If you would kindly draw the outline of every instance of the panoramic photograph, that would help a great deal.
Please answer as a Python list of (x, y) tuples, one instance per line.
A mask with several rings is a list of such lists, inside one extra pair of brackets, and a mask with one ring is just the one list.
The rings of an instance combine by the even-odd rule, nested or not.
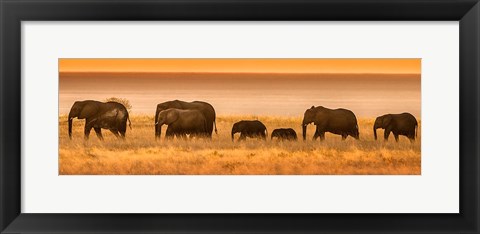
[(417, 58), (331, 58), (204, 58), (187, 59), (91, 58), (59, 58), (59, 65), (59, 175), (421, 175), (421, 59)]

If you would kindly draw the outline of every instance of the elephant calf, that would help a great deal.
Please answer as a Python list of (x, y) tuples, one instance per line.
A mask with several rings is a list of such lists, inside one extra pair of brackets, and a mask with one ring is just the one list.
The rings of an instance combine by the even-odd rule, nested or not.
[(266, 140), (267, 135), (268, 135), (266, 127), (263, 123), (257, 120), (250, 121), (248, 120), (243, 120), (234, 124), (231, 131), (232, 143), (234, 140), (234, 134), (239, 133), (240, 133), (239, 141), (242, 141), (246, 139), (246, 137), (253, 138), (260, 138)]
[(186, 139), (187, 134), (191, 137), (208, 137), (208, 132), (207, 121), (204, 115), (200, 111), (196, 110), (186, 110), (173, 108), (169, 108), (169, 109), (159, 112), (157, 119), (156, 125), (160, 127), (164, 124), (168, 125), (165, 138), (169, 139), (174, 137)]
[(271, 134), (272, 141), (275, 136), (278, 140), (297, 140), (297, 135), (295, 131), (291, 128), (282, 128), (278, 129), (274, 129)]
[(402, 135), (408, 137), (412, 144), (417, 136), (418, 128), (418, 124), (416, 118), (412, 114), (408, 113), (402, 113), (400, 114), (387, 114), (377, 117), (373, 126), (374, 136), (375, 140), (377, 140), (377, 133), (376, 131), (378, 128), (385, 129), (384, 134), (384, 138), (387, 142), (391, 131), (392, 132), (397, 143), (399, 139), (399, 135)]

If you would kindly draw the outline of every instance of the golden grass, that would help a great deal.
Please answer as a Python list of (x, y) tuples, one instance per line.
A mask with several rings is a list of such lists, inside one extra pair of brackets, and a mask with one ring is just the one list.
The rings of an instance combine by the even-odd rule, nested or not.
[[(421, 136), (412, 145), (406, 137), (401, 136), (399, 144), (395, 142), (392, 134), (388, 142), (373, 139), (372, 127), (374, 119), (359, 119), (360, 135), (359, 141), (349, 137), (343, 142), (340, 136), (327, 133), (325, 142), (311, 140), (315, 127), (309, 124), (307, 141), (301, 141), (301, 117), (234, 116), (217, 116), (218, 135), (213, 134), (213, 140), (193, 140), (187, 141), (177, 140), (167, 141), (163, 139), (166, 127), (162, 128), (162, 140), (156, 142), (154, 138), (153, 116), (138, 116), (131, 116), (132, 130), (128, 129), (126, 141), (118, 140), (107, 130), (102, 130), (106, 141), (100, 142), (92, 129), (89, 141), (83, 141), (83, 120), (74, 120), (73, 139), (69, 141), (67, 119), (64, 115), (59, 117), (60, 130), (59, 171), (60, 175), (378, 175), (419, 175), (421, 171)], [(232, 143), (230, 135), (232, 123), (244, 119), (258, 119), (266, 125), (269, 133), (275, 128), (286, 127), (294, 128), (300, 138), (298, 142), (263, 141), (252, 139), (239, 143)], [(383, 138), (383, 130), (378, 129), (379, 139)]]

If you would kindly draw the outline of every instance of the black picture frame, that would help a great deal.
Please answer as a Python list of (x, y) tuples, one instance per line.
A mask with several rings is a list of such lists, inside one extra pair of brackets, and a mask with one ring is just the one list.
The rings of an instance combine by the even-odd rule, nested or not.
[[(98, 0), (0, 0), (0, 40), (1, 52), (0, 71), (0, 233), (138, 233), (142, 232), (157, 233), (302, 233), (310, 232), (323, 233), (479, 233), (479, 111), (480, 19), (480, 6), (477, 0), (260, 0), (122, 0), (116, 1)], [(21, 21), (107, 21), (178, 20), (273, 20), (290, 21), (309, 20), (348, 21), (352, 20), (369, 21), (385, 20), (392, 21), (459, 21), (460, 27), (460, 189), (460, 214), (454, 214), (37, 214), (21, 213)]]

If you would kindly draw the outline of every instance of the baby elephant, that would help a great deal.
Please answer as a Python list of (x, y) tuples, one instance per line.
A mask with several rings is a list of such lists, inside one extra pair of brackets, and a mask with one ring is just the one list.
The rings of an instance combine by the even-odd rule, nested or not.
[(279, 128), (281, 129), (276, 129), (272, 131), (271, 136), (272, 141), (275, 136), (278, 140), (292, 140), (296, 141), (297, 139), (297, 135), (295, 131), (291, 128)]
[(234, 141), (234, 134), (236, 133), (240, 133), (240, 136), (238, 140), (241, 141), (246, 139), (246, 137), (253, 138), (261, 138), (265, 140), (266, 140), (267, 135), (268, 135), (266, 127), (263, 123), (257, 120), (250, 121), (244, 120), (238, 122), (233, 125), (231, 133), (232, 141)]
[(196, 110), (187, 110), (171, 108), (162, 111), (159, 113), (157, 121), (154, 125), (159, 125), (160, 127), (164, 124), (168, 125), (166, 132), (166, 139), (175, 137), (179, 138), (180, 137), (185, 139), (188, 133), (192, 137), (203, 137), (207, 136), (207, 122), (204, 116), (200, 111)]
[(409, 138), (410, 141), (413, 142), (417, 136), (418, 130), (418, 125), (417, 121), (413, 115), (409, 113), (403, 113), (399, 114), (387, 114), (376, 118), (373, 128), (375, 140), (377, 139), (377, 135), (376, 130), (379, 128), (385, 129), (384, 134), (384, 138), (387, 142), (390, 132), (392, 132), (397, 143), (399, 139), (399, 135), (403, 135)]

